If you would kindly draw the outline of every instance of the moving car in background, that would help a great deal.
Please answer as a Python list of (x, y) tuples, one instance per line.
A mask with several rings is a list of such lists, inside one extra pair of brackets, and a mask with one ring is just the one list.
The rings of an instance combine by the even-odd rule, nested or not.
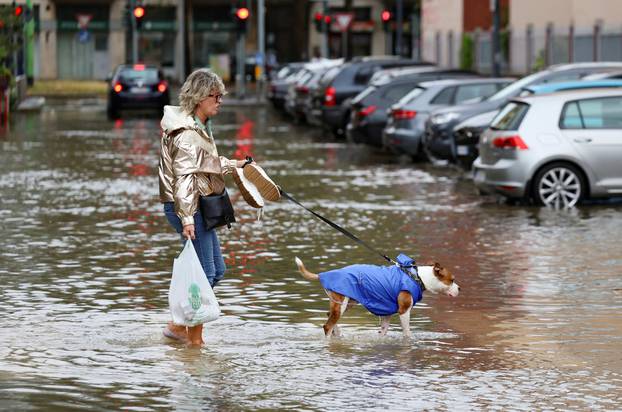
[(111, 76), (106, 80), (109, 84), (107, 104), (107, 114), (109, 118), (114, 119), (119, 117), (122, 111), (129, 109), (156, 109), (161, 112), (164, 106), (170, 104), (169, 90), (169, 86), (160, 68), (154, 65), (136, 64), (134, 65), (121, 65), (116, 68)]
[(362, 92), (353, 98), (351, 102), (351, 117), (347, 127), (347, 135), (349, 140), (358, 143), (364, 143), (372, 146), (383, 147), (382, 133), (387, 123), (387, 109), (415, 88), (420, 82), (440, 79), (461, 77), (465, 78), (478, 77), (474, 72), (458, 70), (448, 70), (447, 69), (429, 68), (414, 68), (395, 70), (390, 70), (386, 73), (376, 77), (376, 81), (372, 83)]
[[(453, 142), (452, 147), (456, 149), (453, 155), (457, 164), (465, 170), (470, 170), (472, 164), (478, 156), (478, 150), (479, 138), (489, 125), (492, 120), (499, 111), (494, 109), (493, 111), (471, 117), (454, 127), (452, 135)], [(622, 87), (622, 80), (596, 80), (592, 81), (584, 80), (579, 81), (552, 83), (529, 86), (525, 88), (520, 94), (521, 97), (536, 94), (543, 94), (571, 90)]]
[(538, 204), (561, 208), (572, 207), (586, 198), (607, 197), (622, 194), (622, 98), (622, 89), (588, 89), (512, 99), (504, 106), (481, 137), (479, 148), (480, 154), (473, 165), (475, 185), (482, 191), (499, 194), (509, 198), (531, 199)]
[(371, 57), (358, 57), (342, 65), (329, 70), (321, 79), (318, 88), (312, 96), (313, 109), (312, 116), (321, 120), (322, 125), (336, 136), (341, 136), (345, 133), (345, 129), (350, 117), (350, 107), (349, 100), (365, 89), (373, 74), (380, 70), (385, 68), (411, 66), (432, 66), (431, 64), (412, 60), (403, 59), (396, 56), (375, 56)]
[(426, 130), (423, 141), (426, 152), (430, 159), (435, 160), (442, 159), (452, 161), (454, 152), (452, 136), (453, 128), (459, 123), (472, 116), (498, 109), (511, 99), (520, 95), (526, 87), (538, 84), (582, 79), (591, 74), (603, 72), (609, 72), (622, 70), (622, 62), (592, 62), (588, 63), (578, 63), (555, 65), (544, 70), (525, 77), (509, 85), (481, 103), (467, 104), (438, 109), (432, 113), (426, 124)]
[(422, 148), (421, 139), (425, 129), (425, 124), (430, 112), (441, 107), (449, 106), (463, 103), (467, 101), (475, 101), (484, 99), (511, 83), (515, 79), (507, 78), (485, 78), (467, 79), (463, 78), (445, 80), (429, 81), (421, 83), (407, 94), (401, 100), (390, 107), (386, 126), (383, 131), (383, 146), (396, 154), (405, 154), (411, 156), (415, 161), (425, 158)]

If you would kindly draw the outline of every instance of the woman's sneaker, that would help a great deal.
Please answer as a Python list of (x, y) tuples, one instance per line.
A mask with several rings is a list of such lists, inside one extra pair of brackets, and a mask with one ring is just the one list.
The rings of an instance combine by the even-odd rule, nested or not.
[(244, 176), (252, 183), (253, 183), (263, 198), (274, 202), (279, 200), (281, 196), (278, 186), (271, 180), (263, 169), (256, 164), (252, 163), (246, 165), (243, 169)]

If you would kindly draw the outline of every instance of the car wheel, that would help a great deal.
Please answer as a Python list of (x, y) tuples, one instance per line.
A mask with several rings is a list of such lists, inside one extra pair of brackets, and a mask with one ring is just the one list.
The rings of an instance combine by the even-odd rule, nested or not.
[(582, 174), (575, 166), (565, 163), (554, 163), (545, 167), (537, 173), (534, 179), (533, 194), (534, 199), (537, 204), (553, 207), (557, 209), (562, 208), (570, 208), (574, 206), (578, 203), (585, 197), (587, 186)]

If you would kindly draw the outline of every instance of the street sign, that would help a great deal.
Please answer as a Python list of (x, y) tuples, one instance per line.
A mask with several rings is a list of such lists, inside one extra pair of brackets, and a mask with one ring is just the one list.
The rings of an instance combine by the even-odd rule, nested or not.
[(336, 13), (332, 16), (334, 16), (334, 24), (337, 28), (339, 30), (343, 32), (347, 31), (354, 18), (354, 14), (352, 13)]

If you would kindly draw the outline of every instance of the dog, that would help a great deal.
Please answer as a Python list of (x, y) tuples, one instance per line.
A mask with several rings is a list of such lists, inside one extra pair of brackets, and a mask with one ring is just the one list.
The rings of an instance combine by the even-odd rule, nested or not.
[[(327, 321), (323, 326), (326, 337), (341, 335), (336, 324), (346, 310), (357, 303), (361, 303), (372, 313), (381, 317), (380, 335), (385, 336), (389, 328), (389, 319), (392, 314), (399, 313), (400, 322), (404, 338), (411, 338), (410, 325), (410, 314), (413, 307), (422, 297), (423, 291), (429, 291), (436, 294), (444, 294), (451, 297), (457, 297), (460, 291), (459, 285), (454, 281), (454, 277), (449, 270), (437, 263), (427, 266), (418, 266), (415, 274), (410, 270), (410, 275), (402, 268), (398, 266), (353, 265), (338, 269), (318, 274), (308, 271), (301, 260), (296, 256), (295, 261), (300, 272), (305, 279), (312, 281), (320, 281), (330, 299), (330, 307)], [(404, 255), (400, 255), (408, 259), (414, 263), (411, 259)]]

